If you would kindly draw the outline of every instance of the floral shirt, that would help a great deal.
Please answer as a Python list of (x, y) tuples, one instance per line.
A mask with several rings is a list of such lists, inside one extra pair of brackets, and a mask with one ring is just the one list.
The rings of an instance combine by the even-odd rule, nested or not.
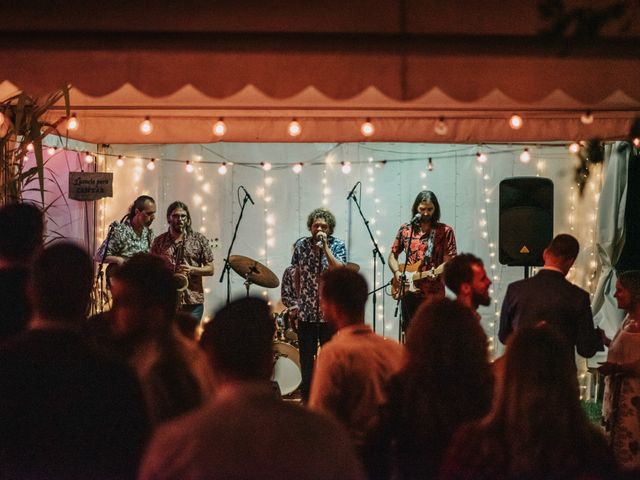
[[(299, 289), (297, 303), (289, 306), (290, 308), (295, 306), (299, 307), (299, 319), (302, 321), (324, 321), (319, 310), (318, 295), (318, 288), (319, 278), (323, 271), (327, 269), (329, 264), (325, 254), (318, 249), (313, 248), (313, 237), (305, 237), (298, 240), (294, 247), (294, 251), (291, 262), (293, 266), (298, 267), (299, 277)], [(328, 236), (327, 240), (329, 248), (336, 259), (344, 264), (346, 261), (346, 248), (344, 242), (332, 236)]]
[(153, 237), (153, 231), (147, 227), (143, 227), (142, 235), (138, 235), (128, 219), (123, 222), (113, 222), (109, 228), (113, 230), (112, 235), (107, 249), (107, 238), (95, 253), (94, 260), (101, 262), (106, 250), (106, 256), (117, 256), (125, 258), (129, 258), (138, 253), (145, 252), (149, 252)]
[[(392, 248), (392, 252), (396, 258), (403, 252), (407, 253), (407, 246), (410, 245), (410, 253), (406, 261), (409, 266), (422, 261), (418, 271), (425, 271), (439, 266), (445, 261), (445, 257), (454, 257), (457, 253), (456, 241), (452, 227), (442, 223), (437, 223), (433, 232), (423, 233), (418, 226), (413, 231), (413, 237), (411, 233), (411, 223), (405, 223), (399, 228)], [(423, 294), (444, 294), (444, 284), (441, 277), (433, 280), (425, 279), (419, 282), (419, 287)]]
[[(197, 232), (193, 232), (184, 236), (184, 262), (192, 266), (200, 267), (212, 263), (214, 259), (212, 249), (208, 240), (205, 236)], [(179, 243), (175, 243), (168, 231), (158, 236), (153, 242), (151, 249), (151, 253), (166, 257), (175, 268), (176, 251)], [(190, 275), (187, 289), (184, 293), (183, 299), (183, 303), (187, 305), (201, 304), (204, 303), (204, 293), (202, 275)]]

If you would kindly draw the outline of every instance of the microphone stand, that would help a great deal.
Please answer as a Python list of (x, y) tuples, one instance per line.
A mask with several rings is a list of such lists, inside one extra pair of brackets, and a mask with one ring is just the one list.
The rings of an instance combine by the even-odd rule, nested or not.
[(245, 196), (243, 201), (241, 205), (241, 209), (240, 214), (236, 223), (233, 236), (225, 259), (224, 264), (219, 282), (222, 283), (226, 274), (227, 281), (226, 284), (227, 294), (226, 303), (229, 304), (230, 302), (230, 277), (229, 272), (230, 268), (229, 259), (233, 246), (235, 242), (239, 226), (242, 219), (244, 210), (249, 199), (250, 198), (247, 192), (245, 190)]
[[(369, 222), (363, 214), (361, 207), (357, 198), (352, 192), (349, 197), (349, 199), (353, 199), (360, 215), (364, 223), (374, 248), (372, 251), (373, 257), (373, 285), (374, 289), (373, 292), (377, 292), (376, 286), (377, 284), (377, 262), (378, 257), (384, 266), (385, 262), (382, 256), (377, 243), (369, 226)], [(373, 331), (376, 332), (376, 309), (377, 295), (374, 294), (372, 299), (373, 311)]]
[[(414, 221), (412, 220), (409, 240), (407, 243), (405, 255), (405, 262), (403, 266), (401, 277), (401, 282), (399, 290), (399, 293), (394, 313), (394, 318), (398, 316), (398, 314), (400, 303), (403, 298), (405, 294), (405, 287), (406, 271), (408, 263), (409, 258), (411, 253), (411, 241), (414, 233), (415, 227)], [(399, 326), (398, 336), (399, 336), (398, 340), (401, 341), (404, 328), (404, 323), (405, 319), (401, 311)]]

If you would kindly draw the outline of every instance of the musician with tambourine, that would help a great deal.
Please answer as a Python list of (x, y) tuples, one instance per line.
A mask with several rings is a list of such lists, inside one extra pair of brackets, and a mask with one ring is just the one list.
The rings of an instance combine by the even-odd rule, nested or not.
[(155, 218), (156, 210), (155, 200), (151, 196), (143, 195), (135, 199), (127, 213), (120, 222), (115, 221), (110, 225), (108, 235), (96, 252), (94, 258), (95, 262), (108, 264), (107, 271), (107, 283), (109, 284), (110, 273), (116, 268), (137, 253), (149, 253), (153, 238), (153, 231), (150, 227)]
[[(456, 255), (457, 251), (453, 228), (440, 222), (440, 207), (437, 197), (433, 192), (425, 190), (416, 195), (412, 208), (412, 220), (400, 226), (388, 259), (389, 266), (394, 275), (392, 282), (392, 294), (395, 299), (401, 298), (402, 314), (402, 328), (405, 332), (414, 313), (422, 302), (443, 298), (445, 294), (445, 286), (441, 275), (445, 263)], [(406, 266), (398, 262), (398, 257), (404, 251)]]

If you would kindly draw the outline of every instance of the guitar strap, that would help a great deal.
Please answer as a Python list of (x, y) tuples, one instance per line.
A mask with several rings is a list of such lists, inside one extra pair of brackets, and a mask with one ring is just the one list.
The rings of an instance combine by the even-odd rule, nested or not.
[(423, 265), (427, 265), (430, 260), (433, 253), (433, 251), (435, 240), (436, 229), (435, 227), (431, 229), (431, 231), (427, 240), (428, 244), (427, 249), (425, 253), (423, 261)]

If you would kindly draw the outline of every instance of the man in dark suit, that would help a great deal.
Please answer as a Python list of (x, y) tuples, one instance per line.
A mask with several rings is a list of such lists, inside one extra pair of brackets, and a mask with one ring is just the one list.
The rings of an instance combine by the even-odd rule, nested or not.
[(565, 339), (570, 346), (575, 346), (579, 355), (588, 358), (604, 348), (598, 331), (594, 326), (588, 293), (565, 279), (579, 252), (579, 243), (572, 235), (560, 234), (555, 237), (543, 253), (544, 267), (533, 277), (515, 282), (509, 285), (502, 306), (500, 317), (499, 339), (504, 345), (514, 330), (544, 321), (557, 330)]

